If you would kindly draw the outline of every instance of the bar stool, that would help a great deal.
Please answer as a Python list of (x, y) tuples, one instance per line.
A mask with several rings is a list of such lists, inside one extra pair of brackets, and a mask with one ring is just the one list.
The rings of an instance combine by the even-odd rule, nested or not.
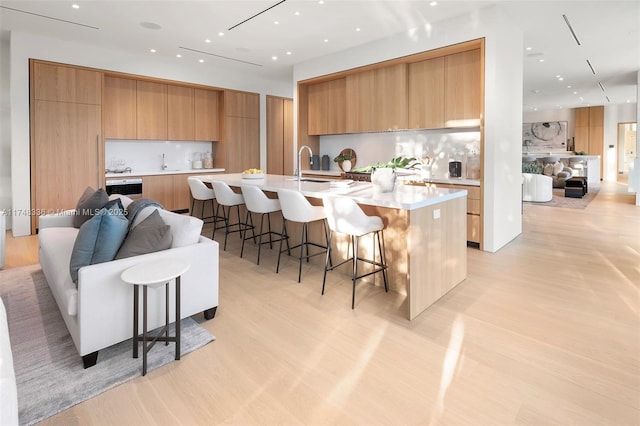
[[(327, 271), (332, 270), (350, 261), (352, 262), (352, 309), (354, 309), (356, 280), (382, 271), (386, 293), (388, 290), (387, 266), (385, 255), (383, 234), (384, 224), (380, 217), (366, 215), (353, 199), (344, 197), (328, 197), (323, 200), (330, 230), (328, 244), (327, 259), (325, 263), (322, 291), (324, 295)], [(331, 242), (335, 232), (349, 235), (353, 256), (334, 266), (329, 266), (329, 258), (331, 251)], [(375, 261), (375, 248), (376, 242), (374, 239), (372, 258), (366, 259), (359, 257), (359, 238), (370, 233), (375, 233), (380, 254), (380, 262)], [(365, 262), (374, 265), (374, 269), (358, 276), (357, 261)]]
[(560, 160), (559, 156), (545, 156), (547, 157), (543, 157), (542, 160), (543, 165), (550, 164), (554, 164)]
[[(301, 279), (302, 260), (306, 259), (308, 263), (310, 258), (327, 252), (328, 240), (326, 225), (326, 215), (323, 206), (314, 206), (304, 197), (302, 193), (296, 190), (284, 189), (277, 190), (283, 216), (282, 237), (280, 244), (276, 273), (279, 273), (280, 259), (283, 251), (282, 246), (282, 241), (288, 238), (286, 227), (286, 221), (302, 223), (301, 244), (291, 247), (287, 246), (287, 251), (290, 256), (292, 249), (300, 248), (298, 283)], [(321, 244), (309, 241), (308, 232), (308, 224), (317, 221), (322, 221), (326, 245)], [(309, 246), (312, 246), (323, 249), (316, 253), (309, 254)]]
[[(246, 231), (251, 229), (253, 233), (253, 226), (246, 223), (241, 222), (239, 206), (245, 204), (244, 198), (242, 194), (237, 194), (231, 189), (227, 183), (220, 181), (213, 180), (211, 183), (218, 203), (218, 207), (216, 210), (216, 216), (219, 216), (218, 209), (222, 206), (223, 213), (222, 217), (224, 221), (224, 226), (218, 226), (214, 223), (212, 238), (213, 240), (216, 229), (225, 229), (225, 236), (223, 250), (226, 251), (227, 239), (229, 233), (238, 232), (240, 233), (240, 237), (243, 238)], [(231, 207), (236, 207), (237, 215), (237, 222), (229, 224)], [(237, 229), (229, 229), (237, 226)]]
[[(216, 216), (214, 208), (215, 193), (213, 189), (207, 187), (199, 178), (191, 176), (187, 178), (187, 180), (190, 190), (192, 198), (191, 208), (190, 212), (193, 217), (194, 215), (195, 201), (200, 201), (202, 205), (200, 218), (207, 223), (207, 219), (213, 219), (213, 222), (220, 220), (223, 220), (223, 218)], [(204, 213), (205, 205), (209, 200), (211, 203), (212, 216), (204, 217)]]
[[(283, 234), (271, 230), (271, 222), (270, 218), (272, 213), (281, 211), (280, 202), (278, 199), (269, 199), (266, 195), (258, 186), (242, 184), (241, 189), (247, 209), (247, 218), (244, 222), (248, 223), (250, 219), (253, 226), (253, 221), (250, 213), (261, 214), (260, 223), (259, 234), (255, 235), (252, 231), (252, 237), (244, 236), (242, 246), (240, 257), (243, 257), (244, 246), (247, 239), (258, 237), (258, 249), (257, 266), (260, 262), (261, 246), (264, 244), (269, 243), (271, 250), (273, 247), (273, 243), (280, 241), (284, 238)], [(268, 231), (263, 233), (263, 228), (265, 216), (267, 217)], [(265, 235), (269, 235), (269, 240), (263, 242), (261, 238)], [(279, 239), (273, 239), (274, 234)], [(287, 246), (289, 245), (287, 238)]]

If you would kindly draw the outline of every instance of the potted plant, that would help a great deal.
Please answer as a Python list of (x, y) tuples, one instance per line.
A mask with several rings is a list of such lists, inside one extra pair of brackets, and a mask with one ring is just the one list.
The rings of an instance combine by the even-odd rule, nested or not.
[(333, 161), (336, 162), (343, 171), (348, 172), (350, 171), (352, 166), (351, 162), (352, 156), (350, 153), (343, 153), (335, 157)]

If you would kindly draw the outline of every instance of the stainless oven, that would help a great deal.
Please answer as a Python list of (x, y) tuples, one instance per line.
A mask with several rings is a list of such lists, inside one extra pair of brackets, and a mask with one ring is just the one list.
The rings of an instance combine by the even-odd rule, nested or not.
[(108, 195), (117, 194), (125, 195), (132, 199), (142, 198), (142, 178), (133, 178), (131, 179), (112, 179), (106, 180), (106, 191)]

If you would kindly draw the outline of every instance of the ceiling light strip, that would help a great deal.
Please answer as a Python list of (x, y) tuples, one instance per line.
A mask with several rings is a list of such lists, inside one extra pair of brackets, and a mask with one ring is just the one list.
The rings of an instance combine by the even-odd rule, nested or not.
[(596, 73), (592, 65), (589, 60), (590, 59), (586, 59), (586, 61), (591, 71), (595, 76), (596, 74)]
[(282, 0), (277, 3), (261, 11), (239, 23), (227, 29), (229, 31), (239, 26), (269, 10), (285, 2), (287, 0)]
[(600, 87), (603, 92), (606, 92), (604, 87), (601, 82), (598, 82), (599, 87)]
[(48, 16), (31, 12), (4, 6), (0, 6), (0, 8), (18, 12), (35, 16), (57, 21), (71, 24), (80, 26), (97, 30), (101, 28), (88, 25), (84, 24), (66, 20)]
[(179, 45), (179, 49), (181, 49), (189, 51), (203, 54), (229, 60), (243, 63), (255, 66), (262, 67), (262, 65), (260, 64), (250, 62), (237, 59), (220, 55), (215, 54), (203, 51), (185, 47)]
[(582, 45), (581, 44), (568, 19), (566, 15), (564, 14), (562, 15), (570, 31), (578, 46)]

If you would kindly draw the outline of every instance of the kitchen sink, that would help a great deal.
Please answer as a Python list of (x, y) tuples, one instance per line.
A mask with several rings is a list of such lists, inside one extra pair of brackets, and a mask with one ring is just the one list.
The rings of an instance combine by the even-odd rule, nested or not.
[[(300, 182), (307, 182), (322, 183), (326, 183), (331, 181), (330, 179), (312, 178), (302, 178), (301, 177)], [(297, 178), (293, 178), (290, 180), (294, 180), (294, 181), (298, 180)]]

